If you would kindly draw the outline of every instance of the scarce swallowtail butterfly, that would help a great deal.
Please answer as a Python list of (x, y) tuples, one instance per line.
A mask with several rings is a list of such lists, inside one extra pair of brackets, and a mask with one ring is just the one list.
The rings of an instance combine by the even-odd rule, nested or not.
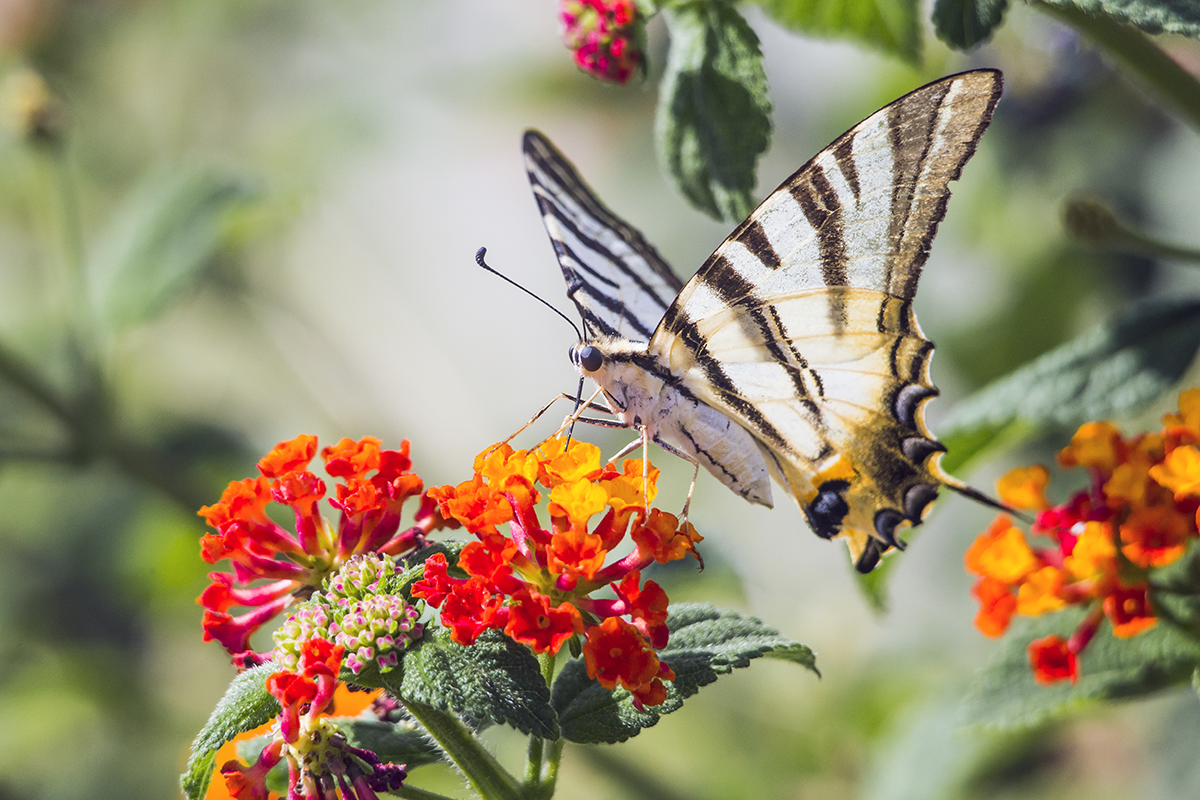
[(1001, 73), (978, 69), (931, 83), (882, 108), (838, 138), (783, 183), (724, 241), (685, 285), (641, 234), (603, 205), (561, 153), (537, 131), (524, 134), (524, 153), (529, 179), (568, 287), (568, 295), (582, 314), (585, 336), (570, 352), (577, 369), (599, 385), (614, 415), (652, 440), (689, 455), (732, 490), (754, 504), (772, 505), (771, 477), (797, 501), (814, 533), (824, 538), (845, 537), (857, 570), (868, 573), (888, 548), (904, 548), (897, 532), (921, 521), (942, 485), (989, 504), (994, 502), (939, 469), (942, 447), (924, 423), (923, 403), (938, 392), (928, 376), (933, 344), (923, 336), (911, 306), (936, 230), (946, 211), (950, 181), (957, 179), (986, 127), (1001, 93)]

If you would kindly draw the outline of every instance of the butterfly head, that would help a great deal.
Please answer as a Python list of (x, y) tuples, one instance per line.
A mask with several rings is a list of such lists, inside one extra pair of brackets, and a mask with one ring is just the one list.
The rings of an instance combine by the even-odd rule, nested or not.
[(570, 357), (573, 364), (586, 375), (590, 375), (599, 371), (604, 365), (605, 359), (603, 351), (595, 345), (587, 342), (581, 342), (571, 346), (570, 351)]

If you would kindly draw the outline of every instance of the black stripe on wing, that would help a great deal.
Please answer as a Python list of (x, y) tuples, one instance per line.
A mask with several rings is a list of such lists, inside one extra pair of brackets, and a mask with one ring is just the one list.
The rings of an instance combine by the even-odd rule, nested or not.
[(611, 212), (592, 192), (569, 161), (538, 131), (526, 131), (523, 144), (529, 180), (568, 287), (568, 296), (579, 308), (589, 340), (599, 335), (617, 335), (646, 342), (683, 284), (641, 233)]

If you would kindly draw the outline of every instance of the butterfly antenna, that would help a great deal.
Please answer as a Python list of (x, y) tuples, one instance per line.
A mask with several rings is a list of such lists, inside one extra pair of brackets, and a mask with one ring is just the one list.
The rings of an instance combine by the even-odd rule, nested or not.
[[(485, 261), (486, 247), (480, 247), (475, 254), (475, 261), (483, 269), (499, 277), (538, 301), (567, 321), (575, 331), (578, 341), (582, 342), (584, 338), (578, 326), (560, 310), (532, 291), (491, 267)], [(575, 407), (572, 412), (573, 419), (569, 428), (566, 443), (568, 447), (572, 438), (574, 426), (577, 420), (576, 415), (581, 404), (584, 379), (581, 375), (575, 401)]]
[(968, 485), (955, 482), (948, 482), (943, 484), (948, 488), (965, 497), (983, 505), (1017, 517), (1028, 524), (1032, 524), (1034, 520), (1024, 513)]
[(475, 255), (475, 260), (478, 265), (487, 271), (499, 277), (532, 297), (556, 313), (570, 324), (577, 336), (578, 341), (583, 342), (583, 336), (578, 326), (566, 315), (560, 310), (538, 295), (510, 278), (491, 267), (485, 261), (486, 247), (480, 247)]

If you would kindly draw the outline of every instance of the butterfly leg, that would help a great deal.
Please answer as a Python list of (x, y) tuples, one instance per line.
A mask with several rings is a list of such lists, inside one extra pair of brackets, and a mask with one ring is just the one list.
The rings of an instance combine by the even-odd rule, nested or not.
[[(579, 398), (565, 393), (560, 393), (539, 410), (532, 418), (504, 440), (493, 447), (486, 453), (489, 454), (512, 440), (537, 421), (557, 402), (563, 398), (579, 404)], [(611, 413), (611, 409), (592, 403), (591, 400), (595, 399), (595, 394), (589, 401), (581, 406), (581, 408), (603, 412)], [(606, 425), (604, 420), (593, 420), (586, 418), (578, 418), (583, 421), (599, 425)], [(569, 422), (564, 422), (563, 426), (555, 435), (559, 435)], [(577, 413), (573, 413), (568, 419), (577, 418)], [(617, 427), (624, 427), (623, 423)]]
[(685, 502), (680, 515), (680, 526), (686, 525), (691, 501), (698, 476), (700, 461), (687, 453), (667, 443), (657, 436), (653, 439), (662, 449), (692, 464), (694, 470)]

